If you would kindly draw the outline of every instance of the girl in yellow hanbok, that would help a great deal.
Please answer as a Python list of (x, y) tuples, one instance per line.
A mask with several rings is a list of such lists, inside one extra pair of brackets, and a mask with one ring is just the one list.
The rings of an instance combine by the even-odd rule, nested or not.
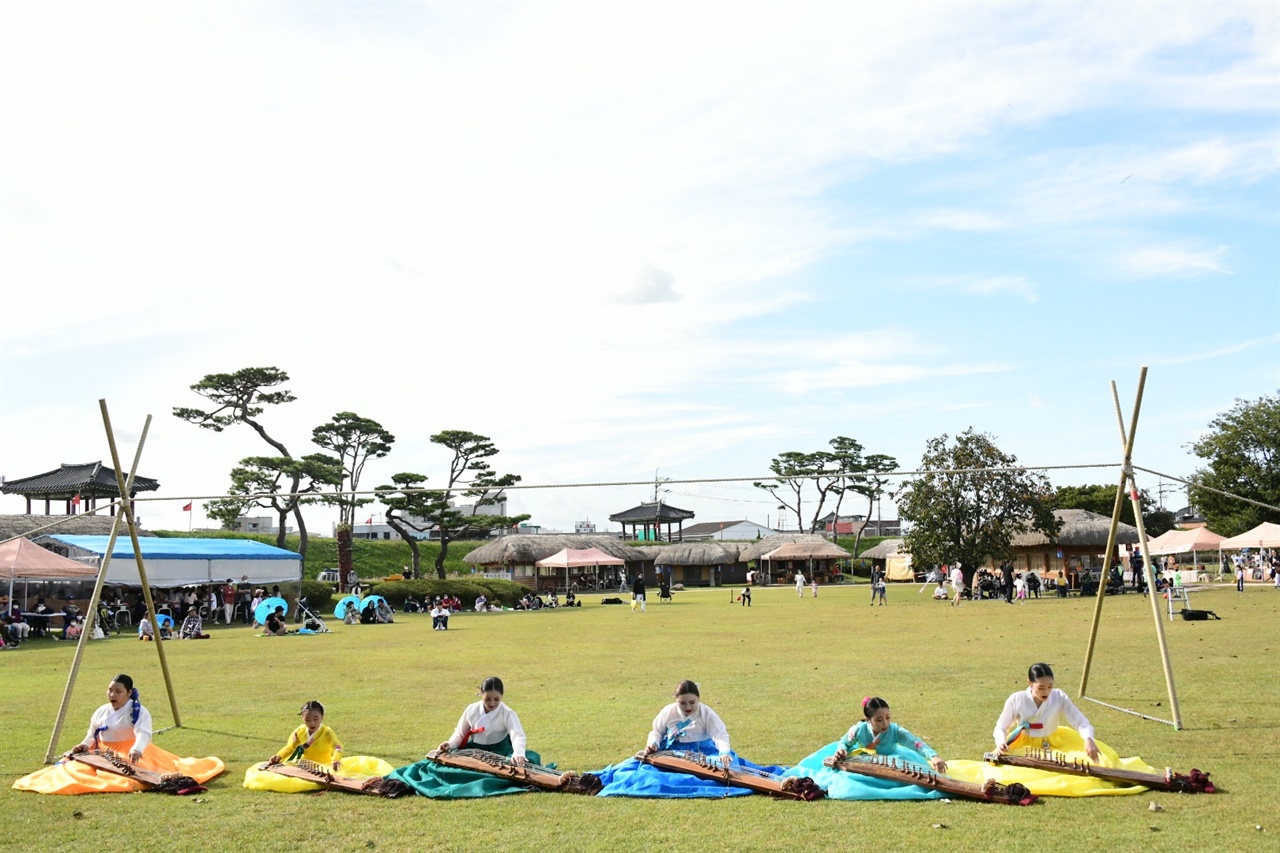
[[(1011, 695), (1006, 701), (993, 731), (995, 752), (999, 754), (1046, 749), (1068, 761), (1086, 761), (1097, 766), (1152, 773), (1156, 770), (1137, 757), (1122, 758), (1110, 747), (1096, 740), (1093, 725), (1062, 690), (1055, 688), (1053, 669), (1045, 662), (1029, 667), (1027, 688)], [(1003, 784), (1020, 783), (1039, 796), (1086, 796), (1136, 794), (1146, 790), (1143, 786), (1122, 784), (1092, 777), (973, 761), (950, 761), (947, 775), (966, 781), (980, 783), (989, 778)]]
[(383, 760), (366, 756), (343, 756), (343, 747), (335, 732), (323, 723), (325, 710), (319, 701), (312, 700), (304, 704), (299, 714), (304, 722), (292, 732), (285, 746), (263, 763), (251, 766), (245, 773), (244, 787), (255, 790), (266, 790), (287, 793), (299, 793), (323, 790), (325, 786), (320, 783), (274, 773), (270, 768), (281, 763), (294, 763), (305, 760), (333, 771), (334, 775), (348, 778), (365, 779), (390, 773), (394, 768)]

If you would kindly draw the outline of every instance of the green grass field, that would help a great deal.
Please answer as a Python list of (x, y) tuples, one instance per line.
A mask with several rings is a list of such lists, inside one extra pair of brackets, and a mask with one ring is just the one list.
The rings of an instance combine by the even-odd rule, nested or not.
[[(887, 607), (869, 607), (867, 586), (823, 588), (819, 598), (798, 600), (791, 588), (758, 589), (750, 610), (730, 603), (730, 589), (688, 591), (639, 615), (587, 595), (580, 610), (455, 615), (449, 633), (431, 632), (429, 616), (403, 615), (391, 626), (344, 626), (331, 619), (332, 635), (264, 639), (241, 627), (214, 628), (212, 641), (165, 644), (184, 726), (157, 735), (157, 745), (181, 755), (220, 755), (229, 769), (198, 797), (150, 795), (43, 796), (12, 791), (12, 781), (41, 765), (71, 659), (72, 644), (37, 640), (0, 655), (5, 690), (0, 698), (0, 845), (16, 850), (176, 849), (205, 851), (392, 850), (707, 850), (846, 849), (975, 851), (1027, 847), (1091, 850), (1275, 850), (1280, 829), (1275, 766), (1280, 754), (1280, 668), (1275, 664), (1280, 593), (1258, 586), (1239, 596), (1230, 586), (1192, 594), (1194, 606), (1219, 612), (1222, 622), (1166, 622), (1185, 727), (1183, 732), (1080, 701), (1102, 740), (1157, 767), (1209, 770), (1223, 793), (1044, 800), (1027, 809), (962, 802), (777, 802), (759, 796), (720, 801), (644, 801), (529, 794), (474, 801), (388, 800), (331, 793), (286, 796), (242, 789), (243, 770), (282, 745), (305, 699), (321, 699), (349, 754), (374, 754), (398, 766), (416, 760), (447, 736), (484, 675), (499, 674), (507, 684), (507, 703), (520, 714), (533, 748), (565, 769), (592, 770), (621, 759), (642, 746), (650, 721), (682, 677), (700, 682), (704, 700), (726, 720), (736, 750), (758, 763), (792, 763), (846, 731), (867, 693), (887, 697), (897, 719), (949, 758), (980, 758), (1005, 696), (1025, 685), (1026, 666), (1042, 659), (1056, 666), (1059, 686), (1076, 696), (1093, 601), (1045, 599), (1017, 606), (981, 601), (953, 610), (910, 585), (892, 585)], [(1148, 602), (1133, 594), (1107, 598), (1090, 692), (1098, 698), (1167, 718), (1169, 711)], [(116, 672), (132, 674), (159, 728), (172, 722), (154, 647), (123, 636), (89, 644), (59, 747), (73, 746)]]

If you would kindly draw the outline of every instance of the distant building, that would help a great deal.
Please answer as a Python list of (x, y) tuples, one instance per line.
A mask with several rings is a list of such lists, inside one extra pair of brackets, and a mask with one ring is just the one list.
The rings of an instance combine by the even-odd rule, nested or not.
[(1175, 526), (1181, 529), (1191, 529), (1206, 526), (1207, 522), (1206, 518), (1202, 515), (1198, 509), (1193, 506), (1189, 506), (1178, 510), (1174, 513), (1175, 519)]
[[(631, 538), (644, 541), (683, 541), (683, 522), (695, 517), (695, 512), (682, 509), (658, 501), (643, 503), (632, 508), (609, 516), (609, 521), (620, 523), (625, 538), (628, 526), (631, 528)], [(676, 531), (672, 530), (672, 524), (676, 525)], [(665, 524), (665, 535), (662, 529)]]
[(703, 541), (744, 540), (753, 540), (776, 534), (776, 531), (747, 519), (699, 523), (683, 529), (683, 540), (690, 542)]
[[(253, 517), (242, 517), (237, 517), (233, 525), (230, 529), (236, 532), (274, 535), (278, 533), (278, 529), (276, 525), (277, 518), (273, 516)], [(292, 533), (294, 528), (286, 526), (285, 530), (286, 534)]]
[(588, 521), (575, 522), (575, 534), (580, 535), (594, 534), (597, 532), (596, 525)]
[[(381, 540), (390, 540), (399, 538), (400, 534), (377, 515), (369, 515), (366, 524), (353, 524), (352, 539)], [(415, 540), (439, 540), (439, 531), (434, 523), (422, 517), (410, 516), (403, 516), (410, 534)], [(507, 512), (507, 504), (504, 498), (493, 504), (481, 504), (479, 514), (505, 516)], [(477, 515), (477, 505), (462, 505), (455, 508), (465, 516)], [(336, 535), (336, 524), (334, 530)]]

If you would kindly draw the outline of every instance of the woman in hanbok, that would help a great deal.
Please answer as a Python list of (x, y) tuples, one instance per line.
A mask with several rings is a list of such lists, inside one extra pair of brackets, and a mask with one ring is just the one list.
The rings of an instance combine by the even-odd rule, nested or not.
[(891, 757), (902, 763), (917, 765), (922, 772), (932, 770), (940, 774), (946, 773), (948, 766), (928, 744), (894, 722), (887, 701), (879, 697), (865, 697), (862, 701), (863, 720), (853, 725), (840, 740), (827, 745), (803, 759), (798, 765), (786, 771), (785, 776), (810, 777), (815, 784), (826, 790), (828, 798), (847, 800), (898, 800), (939, 799), (949, 795), (935, 789), (831, 768), (824, 763), (828, 759), (842, 760), (849, 756), (870, 755)]
[[(1158, 772), (1138, 757), (1122, 758), (1110, 747), (1096, 740), (1093, 726), (1063, 691), (1054, 687), (1054, 672), (1048, 663), (1037, 663), (1029, 668), (1027, 688), (1011, 695), (1006, 701), (993, 731), (995, 753), (1046, 749), (1069, 762), (1076, 760), (1101, 766), (1150, 773)], [(1125, 785), (1092, 777), (973, 761), (952, 761), (949, 772), (952, 777), (980, 784), (989, 777), (1002, 784), (1020, 783), (1039, 796), (1084, 796), (1136, 794), (1147, 789), (1138, 785)]]
[[(437, 747), (440, 752), (449, 752), (461, 749), (479, 749), (508, 758), (516, 765), (542, 764), (541, 755), (527, 748), (527, 738), (518, 716), (504, 701), (505, 688), (501, 679), (495, 676), (485, 679), (479, 689), (480, 699), (465, 708), (451, 736)], [(395, 769), (389, 776), (408, 785), (421, 795), (436, 799), (456, 799), (494, 796), (526, 792), (529, 788), (518, 781), (477, 771), (440, 764), (428, 758), (411, 765)]]
[(291, 734), (285, 745), (265, 762), (251, 766), (245, 773), (244, 788), (285, 793), (301, 793), (325, 790), (323, 784), (274, 772), (271, 768), (282, 763), (294, 763), (304, 760), (346, 778), (365, 779), (390, 774), (394, 768), (386, 761), (368, 756), (343, 756), (343, 747), (335, 732), (323, 723), (325, 710), (319, 701), (312, 700), (304, 704), (299, 714), (304, 720)]
[[(741, 769), (751, 773), (781, 774), (783, 767), (758, 765), (740, 757), (731, 748), (728, 732), (720, 717), (708, 706), (701, 703), (699, 686), (689, 679), (678, 684), (673, 694), (676, 701), (664, 707), (654, 719), (642, 756), (659, 751), (696, 754), (725, 767)], [(618, 796), (672, 798), (743, 796), (753, 793), (750, 789), (725, 785), (725, 783), (701, 779), (685, 773), (668, 771), (642, 762), (638, 757), (634, 757), (596, 772), (604, 786), (597, 796)]]
[[(152, 742), (152, 717), (140, 702), (139, 695), (130, 676), (120, 673), (109, 683), (106, 702), (93, 713), (85, 739), (70, 751), (74, 754), (106, 749), (125, 757), (140, 767), (161, 774), (182, 774), (204, 783), (223, 772), (226, 765), (217, 757), (183, 758), (161, 749)], [(132, 778), (103, 770), (67, 757), (54, 764), (31, 773), (14, 783), (14, 789), (48, 794), (123, 793), (142, 791), (148, 786)]]

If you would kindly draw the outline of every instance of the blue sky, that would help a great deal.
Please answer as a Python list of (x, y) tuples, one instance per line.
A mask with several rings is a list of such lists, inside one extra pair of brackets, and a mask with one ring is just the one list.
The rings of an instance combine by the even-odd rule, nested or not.
[[(145, 415), (154, 415), (141, 472), (161, 480), (163, 501), (142, 511), (147, 526), (185, 527), (188, 497), (220, 494), (237, 459), (265, 449), (248, 431), (213, 435), (173, 419), (170, 408), (199, 402), (186, 388), (205, 374), (271, 364), (290, 372), (298, 401), (263, 417), (295, 453), (311, 452), (310, 429), (343, 410), (378, 419), (399, 438), (391, 455), (368, 466), (366, 488), (405, 470), (442, 478), (447, 461), (427, 439), (444, 428), (489, 434), (502, 450), (497, 465), (536, 485), (763, 476), (777, 452), (820, 449), (841, 434), (915, 468), (929, 437), (976, 427), (1028, 465), (1082, 465), (1119, 459), (1109, 381), (1116, 380), (1127, 417), (1141, 366), (1150, 366), (1135, 460), (1144, 467), (1184, 476), (1196, 467), (1185, 446), (1236, 399), (1277, 393), (1280, 383), (1280, 37), (1275, 4), (700, 4), (5, 4), (0, 10), (0, 267), (10, 319), (0, 337), (0, 474), (16, 479), (66, 463), (108, 458), (96, 401), (106, 398), (129, 456)], [(511, 506), (550, 528), (599, 521), (653, 493), (649, 487), (520, 491)], [(777, 521), (777, 504), (746, 484), (670, 484), (666, 500), (697, 511), (697, 520)], [(1055, 471), (1057, 485), (1112, 481), (1113, 471)], [(327, 533), (330, 514), (314, 509), (308, 525)], [(0, 511), (21, 512), (21, 500), (4, 497)]]

